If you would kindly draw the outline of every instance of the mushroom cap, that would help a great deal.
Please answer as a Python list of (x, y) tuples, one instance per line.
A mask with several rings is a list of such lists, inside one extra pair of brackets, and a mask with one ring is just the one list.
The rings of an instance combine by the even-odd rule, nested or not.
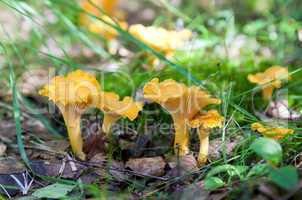
[[(118, 2), (118, 0), (81, 0), (81, 6), (84, 11), (88, 13), (93, 15), (98, 16), (102, 15), (102, 14), (98, 7), (100, 7), (100, 9), (103, 9), (105, 13), (112, 15), (114, 11), (117, 6)], [(94, 6), (95, 5), (97, 6)]]
[(205, 107), (210, 104), (220, 104), (220, 100), (211, 97), (207, 91), (202, 90), (196, 86), (188, 87), (181, 83), (179, 83), (174, 80), (170, 79), (160, 82), (158, 78), (154, 78), (144, 86), (144, 98), (155, 102), (161, 105), (165, 108), (170, 112), (175, 112), (183, 114), (187, 118), (191, 118), (195, 116), (195, 114)]
[(272, 66), (263, 72), (254, 74), (255, 75), (248, 75), (248, 80), (253, 83), (255, 83), (261, 85), (266, 84), (272, 82), (271, 84), (277, 88), (280, 88), (281, 86), (281, 80), (289, 80), (290, 78), (287, 68), (279, 66)]
[(217, 110), (209, 110), (209, 111), (203, 114), (199, 114), (196, 116), (191, 120), (190, 119), (189, 125), (190, 127), (195, 128), (201, 127), (206, 129), (210, 129), (218, 127), (221, 128), (223, 125), (224, 117), (223, 117), (219, 114)]
[(109, 114), (121, 116), (122, 117), (126, 117), (132, 121), (136, 118), (137, 118), (138, 114), (142, 109), (143, 105), (141, 102), (136, 102), (130, 97), (126, 97), (122, 100), (121, 101), (119, 95), (116, 94), (112, 92), (102, 92), (100, 96), (101, 102), (98, 107), (104, 112)]
[(168, 101), (170, 99), (176, 99), (183, 96), (187, 91), (187, 87), (183, 84), (179, 83), (174, 80), (170, 79), (168, 79), (160, 83), (158, 78), (154, 78), (144, 86), (144, 96), (145, 98), (155, 102), (160, 103)]
[(175, 81), (176, 80), (168, 79), (162, 82), (161, 81), (160, 83), (158, 78), (154, 78), (144, 86), (143, 90), (144, 94), (144, 98), (157, 103), (164, 107), (166, 109), (170, 112), (177, 112), (181, 109), (183, 109), (183, 108), (186, 103), (185, 94), (186, 96), (188, 88), (183, 84)]
[(188, 41), (192, 36), (192, 32), (189, 30), (185, 29), (181, 31), (173, 31), (167, 30), (163, 28), (157, 27), (152, 26), (146, 27), (140, 24), (134, 24), (136, 25), (131, 25), (129, 28), (129, 33), (130, 33), (140, 40), (148, 45), (158, 51), (162, 51), (166, 53), (171, 51), (175, 51), (177, 49), (182, 47), (186, 41)]
[(262, 124), (258, 122), (251, 124), (251, 129), (254, 131), (256, 131), (267, 137), (269, 137), (275, 139), (281, 139), (285, 137), (287, 135), (295, 133), (293, 129), (282, 128), (280, 127), (273, 127), (265, 126)]
[(52, 79), (50, 83), (42, 88), (39, 92), (40, 95), (47, 97), (55, 103), (63, 106), (72, 105), (70, 104), (76, 105), (82, 108), (85, 108), (98, 101), (98, 95), (101, 88), (100, 84), (98, 82), (94, 76), (86, 72), (79, 70), (70, 73), (66, 76), (57, 76)]
[(196, 86), (191, 86), (188, 91), (187, 98), (187, 108), (186, 112), (188, 113), (189, 117), (189, 119), (192, 119), (199, 111), (207, 106), (212, 104), (216, 104), (217, 105), (221, 103), (221, 100), (216, 98), (212, 98), (210, 94), (207, 91), (203, 90)]

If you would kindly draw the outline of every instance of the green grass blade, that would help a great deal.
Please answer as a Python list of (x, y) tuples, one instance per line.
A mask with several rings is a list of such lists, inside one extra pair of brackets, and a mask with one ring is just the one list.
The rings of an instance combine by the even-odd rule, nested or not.
[(26, 153), (22, 137), (21, 117), (20, 106), (18, 99), (18, 94), (16, 86), (15, 77), (13, 69), (11, 65), (10, 66), (10, 73), (9, 77), (11, 90), (12, 90), (13, 102), (13, 113), (15, 121), (16, 131), (17, 140), (18, 148), (20, 155), (26, 166), (30, 168), (30, 163)]

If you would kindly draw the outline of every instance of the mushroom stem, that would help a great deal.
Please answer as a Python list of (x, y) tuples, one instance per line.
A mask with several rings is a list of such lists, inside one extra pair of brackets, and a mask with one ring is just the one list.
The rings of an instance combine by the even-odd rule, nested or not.
[(266, 86), (262, 89), (262, 94), (264, 99), (266, 100), (270, 100), (271, 98), (273, 93), (274, 87), (270, 85)]
[(104, 114), (104, 117), (102, 127), (102, 131), (106, 133), (107, 137), (108, 136), (110, 135), (110, 131), (112, 126), (120, 117), (116, 115), (108, 114)]
[(189, 135), (187, 126), (185, 118), (181, 116), (177, 115), (172, 115), (172, 116), (174, 123), (175, 134), (174, 147), (174, 152), (180, 156), (183, 156), (189, 153)]
[(81, 120), (81, 114), (77, 112), (75, 108), (71, 106), (66, 106), (68, 107), (60, 108), (60, 109), (62, 113), (66, 126), (68, 133), (69, 138), (72, 150), (76, 155), (76, 156), (82, 160), (85, 160), (85, 154), (83, 151), (83, 140), (81, 136), (81, 126), (80, 128)]
[(199, 165), (203, 165), (207, 162), (209, 147), (209, 139), (210, 129), (206, 129), (201, 127), (200, 126), (199, 131), (200, 146), (198, 158), (198, 163)]

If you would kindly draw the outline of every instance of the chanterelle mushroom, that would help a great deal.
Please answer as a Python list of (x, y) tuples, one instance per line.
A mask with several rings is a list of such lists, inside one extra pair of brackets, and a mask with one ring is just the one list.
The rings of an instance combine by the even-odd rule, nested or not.
[[(82, 0), (81, 2), (81, 6), (84, 11), (92, 15), (97, 16), (102, 16), (105, 14), (100, 11), (103, 11), (110, 16), (113, 16), (115, 12), (118, 2), (118, 0)], [(90, 21), (89, 17), (86, 13), (82, 13), (80, 16), (80, 23), (83, 25), (90, 23)]]
[[(117, 25), (121, 27), (119, 28), (125, 29), (128, 27), (127, 23), (123, 21), (119, 21), (118, 13), (116, 11), (115, 13), (118, 2), (118, 0), (83, 0), (82, 2), (82, 6), (83, 10), (87, 13), (82, 13), (80, 16), (80, 24), (88, 28), (89, 31), (102, 35), (105, 39), (111, 40), (117, 37), (118, 33), (114, 28), (100, 20), (91, 18), (91, 17), (86, 14), (88, 13), (93, 15), (100, 18), (106, 22), (113, 25)], [(101, 12), (98, 7), (100, 7), (105, 13)], [(117, 19), (113, 20), (112, 17), (117, 17)]]
[(205, 107), (210, 104), (220, 104), (220, 99), (212, 98), (207, 92), (202, 90), (196, 86), (188, 87), (183, 84), (170, 79), (164, 81), (160, 83), (158, 78), (154, 78), (144, 86), (144, 98), (150, 100), (159, 104), (169, 112), (173, 119), (175, 131), (174, 149), (175, 153), (177, 153), (181, 156), (186, 155), (189, 151), (189, 140), (188, 123), (199, 111)]
[(289, 80), (290, 78), (287, 68), (279, 66), (273, 66), (261, 73), (257, 73), (253, 75), (248, 75), (248, 80), (253, 83), (255, 83), (261, 86), (262, 88), (262, 94), (264, 99), (266, 100), (270, 100), (272, 96), (273, 92), (275, 88), (277, 89), (281, 87), (282, 81), (283, 80)]
[(254, 131), (256, 131), (267, 137), (272, 138), (277, 140), (280, 139), (284, 138), (286, 136), (294, 133), (294, 130), (292, 129), (290, 129), (278, 127), (277, 128), (275, 127), (264, 126), (264, 125), (258, 122), (251, 124), (251, 129)]
[(100, 84), (98, 82), (93, 75), (80, 70), (78, 70), (68, 74), (66, 77), (62, 76), (57, 76), (52, 79), (49, 85), (44, 86), (44, 88), (39, 91), (40, 95), (48, 97), (52, 101), (54, 102), (61, 112), (63, 116), (67, 129), (71, 146), (74, 153), (81, 159), (85, 160), (85, 155), (82, 150), (83, 142), (81, 135), (80, 124), (81, 114), (87, 109), (92, 107), (96, 107), (97, 104), (99, 104), (99, 92), (101, 88)]
[(101, 102), (98, 106), (104, 113), (104, 118), (102, 128), (103, 132), (104, 132), (108, 135), (110, 134), (110, 130), (112, 126), (116, 121), (122, 117), (126, 117), (132, 121), (137, 118), (139, 111), (141, 111), (142, 107), (143, 107), (142, 103), (138, 102), (134, 102), (132, 98), (130, 97), (126, 97), (122, 100), (121, 101), (119, 95), (116, 94), (111, 92), (102, 92), (100, 95)]
[[(187, 41), (192, 37), (192, 33), (190, 30), (186, 29), (179, 31), (167, 30), (163, 28), (157, 27), (152, 26), (146, 27), (140, 24), (134, 24), (136, 25), (131, 25), (129, 28), (129, 33), (149, 46), (155, 50), (160, 52), (164, 54), (167, 58), (169, 58), (173, 56), (175, 51), (178, 49), (182, 48)], [(153, 62), (154, 63), (158, 62), (157, 59), (154, 59)]]
[(208, 156), (209, 146), (209, 135), (212, 128), (220, 127), (221, 129), (223, 122), (224, 118), (215, 110), (211, 110), (203, 114), (198, 114), (190, 121), (189, 125), (193, 128), (199, 128), (199, 132), (200, 146), (198, 158), (198, 164), (201, 165), (205, 164), (207, 160)]
[[(101, 21), (96, 21), (94, 22), (89, 24), (88, 26), (88, 30), (94, 33), (99, 34), (105, 38), (109, 40), (111, 40), (115, 38), (119, 35), (118, 31), (109, 25)], [(108, 23), (113, 25), (117, 25), (122, 29), (127, 29), (127, 23), (123, 21), (115, 21), (109, 17), (107, 16), (101, 16), (102, 19)]]

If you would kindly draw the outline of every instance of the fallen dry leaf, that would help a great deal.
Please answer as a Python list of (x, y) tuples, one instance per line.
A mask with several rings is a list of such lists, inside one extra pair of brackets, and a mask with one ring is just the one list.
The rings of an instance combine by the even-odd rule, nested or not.
[(17, 85), (21, 93), (28, 96), (33, 96), (38, 94), (38, 90), (44, 85), (48, 83), (49, 79), (49, 74), (48, 70), (42, 69), (31, 69), (33, 70), (29, 70), (24, 73), (21, 78), (18, 82)]
[(22, 173), (27, 170), (26, 169), (24, 165), (19, 161), (14, 158), (9, 157), (7, 158), (0, 158), (0, 174), (9, 174)]
[(106, 158), (105, 154), (101, 153), (99, 153), (95, 155), (89, 160), (89, 163), (92, 163), (95, 167), (95, 165), (100, 166), (102, 166), (105, 162), (107, 158)]
[(176, 194), (178, 196), (174, 196), (178, 199), (178, 198), (176, 197), (180, 197), (179, 199), (184, 200), (188, 199), (193, 200), (208, 200), (210, 195), (210, 192), (205, 190), (200, 182), (197, 182), (185, 187), (185, 188)]
[(124, 171), (125, 169), (125, 167), (123, 163), (118, 161), (112, 160), (108, 161), (106, 155), (103, 153), (98, 153), (91, 158), (88, 163), (89, 164), (96, 168), (95, 173), (102, 178), (107, 177), (108, 177), (108, 172), (115, 180), (120, 181), (126, 180), (127, 176)]
[(0, 144), (0, 157), (3, 156), (6, 152), (7, 146), (5, 144), (1, 143)]
[(174, 156), (169, 163), (169, 167), (172, 169), (169, 173), (170, 176), (182, 176), (191, 172), (193, 172), (197, 170), (198, 168), (197, 161), (194, 156), (193, 154), (189, 154), (181, 157)]
[[(223, 150), (223, 143), (220, 138), (218, 138), (210, 141), (209, 148), (209, 160), (217, 160), (221, 158)], [(231, 155), (232, 152), (236, 146), (240, 141), (243, 138), (239, 137), (236, 137), (231, 140), (231, 141), (229, 140), (225, 141), (226, 151), (226, 155)]]
[(126, 163), (126, 168), (128, 168), (134, 171), (135, 172), (145, 175), (159, 176), (163, 175), (165, 171), (164, 170), (166, 164), (163, 158), (158, 156), (159, 157), (140, 158), (131, 159), (127, 162)]
[(45, 142), (45, 144), (44, 145), (49, 147), (54, 150), (58, 152), (65, 151), (69, 146), (69, 142), (66, 140), (54, 140), (50, 141)]
[(60, 160), (48, 162), (50, 161), (36, 160), (32, 160), (31, 163), (31, 167), (33, 171), (37, 174), (41, 176), (46, 176), (57, 177), (59, 176), (63, 178), (75, 179), (79, 178), (81, 174), (87, 167), (79, 163), (75, 163), (76, 169), (78, 170), (74, 171), (72, 168), (71, 161), (63, 161), (65, 160), (59, 161)]
[(87, 155), (87, 159), (91, 159), (91, 158), (99, 153), (104, 153), (105, 151), (105, 144), (106, 138), (105, 140), (104, 134), (93, 134), (89, 136), (87, 136), (89, 137), (85, 140), (83, 150), (86, 155)]
[(259, 186), (258, 189), (260, 192), (261, 193), (268, 197), (270, 197), (272, 199), (279, 199), (278, 196), (279, 198), (281, 194), (279, 193), (278, 189), (266, 182), (262, 182)]
[(274, 118), (288, 120), (296, 120), (300, 118), (301, 118), (301, 114), (293, 110), (288, 107), (288, 101), (286, 100), (277, 100), (279, 101), (274, 101), (270, 102), (269, 107), (268, 105), (267, 113), (268, 115)]
[(121, 162), (116, 161), (112, 160), (110, 163), (109, 171), (110, 175), (116, 179), (118, 181), (122, 181), (127, 180), (128, 176), (124, 173), (125, 167), (125, 165)]

